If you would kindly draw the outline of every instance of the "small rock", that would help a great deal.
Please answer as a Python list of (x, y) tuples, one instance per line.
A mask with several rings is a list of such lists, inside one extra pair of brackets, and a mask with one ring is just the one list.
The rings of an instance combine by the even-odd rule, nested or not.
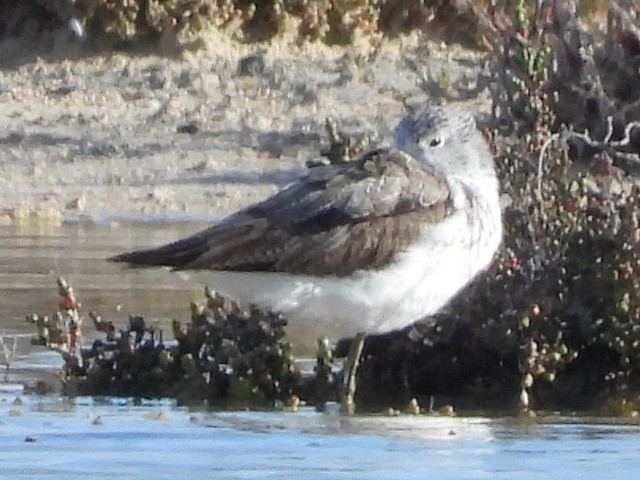
[(177, 87), (181, 89), (185, 89), (190, 86), (191, 86), (193, 82), (192, 80), (192, 76), (190, 72), (186, 70), (183, 70), (175, 81)]
[(186, 124), (180, 125), (176, 128), (177, 133), (183, 133), (192, 135), (196, 133), (200, 130), (199, 125), (195, 122), (191, 122)]
[(69, 210), (75, 210), (79, 212), (80, 212), (84, 211), (86, 204), (86, 200), (83, 194), (71, 200), (66, 204), (66, 208)]
[(203, 161), (192, 167), (188, 168), (188, 172), (189, 171), (199, 172), (212, 171), (216, 170), (219, 166), (213, 159), (208, 159)]
[(238, 69), (237, 71), (239, 76), (257, 76), (261, 75), (265, 72), (266, 68), (266, 64), (265, 57), (263, 53), (257, 53), (241, 58), (238, 64)]
[(73, 92), (77, 90), (77, 87), (72, 85), (66, 85), (53, 89), (48, 89), (46, 94), (49, 98), (58, 99), (65, 97), (69, 95)]
[(149, 85), (150, 89), (155, 90), (159, 90), (164, 88), (167, 82), (167, 80), (163, 73), (157, 70), (152, 70), (148, 77)]
[(97, 142), (93, 142), (86, 140), (81, 143), (80, 148), (80, 152), (85, 155), (100, 156), (105, 156), (112, 155), (117, 153), (117, 148), (109, 143)]
[(438, 409), (439, 414), (443, 416), (456, 416), (453, 406), (449, 405), (445, 405)]

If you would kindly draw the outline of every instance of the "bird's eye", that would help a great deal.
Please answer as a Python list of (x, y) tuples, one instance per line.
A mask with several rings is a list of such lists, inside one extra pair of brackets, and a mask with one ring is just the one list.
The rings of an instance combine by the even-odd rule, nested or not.
[(442, 139), (439, 137), (437, 137), (432, 139), (429, 145), (431, 147), (436, 147), (442, 144)]

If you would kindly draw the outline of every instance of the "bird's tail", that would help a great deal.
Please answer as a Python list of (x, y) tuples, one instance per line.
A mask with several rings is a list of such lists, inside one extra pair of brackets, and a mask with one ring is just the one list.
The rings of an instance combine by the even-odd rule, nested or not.
[(207, 240), (201, 235), (196, 235), (156, 248), (145, 249), (119, 254), (109, 258), (108, 261), (128, 264), (129, 266), (138, 267), (165, 266), (179, 269), (184, 268), (199, 257), (207, 248)]

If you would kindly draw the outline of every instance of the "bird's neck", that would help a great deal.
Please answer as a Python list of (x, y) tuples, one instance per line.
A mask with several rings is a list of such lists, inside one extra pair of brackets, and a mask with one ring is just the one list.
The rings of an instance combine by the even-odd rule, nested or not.
[(499, 188), (498, 181), (495, 175), (491, 172), (486, 174), (482, 173), (475, 174), (471, 177), (467, 176), (450, 175), (449, 180), (454, 196), (454, 204), (458, 203), (456, 200), (456, 191), (465, 198), (460, 197), (459, 202), (467, 202), (466, 197), (471, 196), (480, 201), (484, 204), (491, 208), (495, 207), (499, 209)]

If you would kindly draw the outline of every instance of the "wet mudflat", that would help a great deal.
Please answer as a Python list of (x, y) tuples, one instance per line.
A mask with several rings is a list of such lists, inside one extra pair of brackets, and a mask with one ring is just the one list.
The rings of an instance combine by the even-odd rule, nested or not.
[[(84, 312), (94, 308), (103, 315), (124, 322), (129, 312), (141, 314), (168, 326), (173, 318), (186, 318), (190, 300), (201, 299), (202, 288), (163, 271), (126, 272), (103, 261), (105, 257), (132, 246), (160, 243), (194, 231), (200, 226), (179, 224), (147, 224), (122, 226), (77, 224), (54, 228), (32, 227), (0, 227), (0, 334), (19, 341), (8, 382), (0, 384), (0, 477), (16, 479), (42, 478), (61, 479), (100, 478), (294, 478), (302, 474), (307, 478), (562, 478), (601, 479), (604, 472), (611, 478), (635, 478), (640, 464), (640, 428), (637, 423), (623, 424), (614, 419), (551, 417), (523, 421), (506, 418), (494, 419), (471, 416), (450, 417), (401, 415), (397, 417), (375, 416), (341, 417), (333, 404), (325, 414), (303, 407), (298, 413), (190, 411), (167, 401), (136, 404), (130, 400), (80, 397), (72, 401), (55, 394), (43, 396), (23, 393), (17, 384), (24, 370), (52, 371), (61, 365), (60, 355), (28, 344), (34, 327), (25, 323), (25, 315), (35, 312), (52, 314), (57, 309), (56, 278), (64, 274), (75, 287)], [(305, 354), (305, 335), (297, 334), (292, 340)], [(88, 325), (84, 334), (91, 340), (92, 328)], [(313, 344), (315, 337), (312, 333), (308, 343)]]

